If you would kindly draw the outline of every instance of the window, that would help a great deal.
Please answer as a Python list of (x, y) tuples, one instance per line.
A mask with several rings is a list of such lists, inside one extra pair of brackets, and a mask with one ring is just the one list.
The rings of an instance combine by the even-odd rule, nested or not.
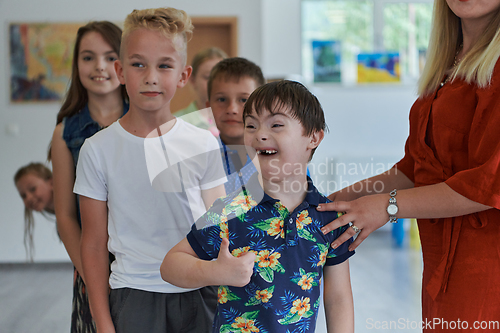
[[(358, 82), (391, 81), (414, 82), (418, 79), (428, 43), (431, 24), (432, 8), (432, 0), (306, 0), (302, 0), (302, 66), (305, 80), (311, 82), (340, 82), (344, 84), (354, 84)], [(382, 65), (387, 77), (380, 76)], [(325, 61), (329, 57), (335, 57), (335, 61)], [(373, 79), (371, 75), (377, 71), (378, 76)], [(323, 75), (328, 72), (332, 75)]]

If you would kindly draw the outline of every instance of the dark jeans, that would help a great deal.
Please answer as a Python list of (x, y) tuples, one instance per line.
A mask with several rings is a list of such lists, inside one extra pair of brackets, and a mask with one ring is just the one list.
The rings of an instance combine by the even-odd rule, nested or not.
[(112, 319), (117, 333), (188, 333), (211, 333), (217, 302), (217, 287), (205, 287), (200, 289), (184, 293), (177, 293), (171, 294), (151, 292), (128, 288), (112, 289), (110, 295), (110, 307)]

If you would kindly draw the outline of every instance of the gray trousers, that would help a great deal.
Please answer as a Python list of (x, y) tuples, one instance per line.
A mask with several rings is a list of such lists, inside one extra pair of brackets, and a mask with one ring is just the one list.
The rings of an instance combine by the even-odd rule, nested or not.
[(110, 295), (110, 307), (112, 319), (117, 333), (211, 333), (217, 302), (217, 287), (205, 287), (200, 289), (184, 293), (165, 294), (126, 288), (112, 289)]

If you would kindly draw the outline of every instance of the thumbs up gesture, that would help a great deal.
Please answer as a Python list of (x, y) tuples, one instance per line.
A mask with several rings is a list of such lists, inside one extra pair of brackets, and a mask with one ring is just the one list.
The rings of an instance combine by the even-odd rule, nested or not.
[(220, 249), (217, 260), (213, 263), (217, 266), (217, 271), (221, 278), (222, 284), (239, 287), (243, 287), (249, 283), (252, 275), (256, 255), (252, 252), (247, 252), (238, 257), (234, 257), (229, 250), (229, 240), (226, 238), (222, 238)]

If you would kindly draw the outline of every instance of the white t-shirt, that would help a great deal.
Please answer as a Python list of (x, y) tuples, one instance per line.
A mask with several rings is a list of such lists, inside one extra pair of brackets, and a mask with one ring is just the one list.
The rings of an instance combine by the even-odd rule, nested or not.
[[(74, 193), (101, 201), (107, 201), (108, 211), (108, 250), (117, 257), (111, 266), (110, 285), (112, 289), (125, 287), (155, 292), (174, 293), (189, 291), (172, 285), (161, 279), (160, 266), (166, 253), (188, 234), (191, 226), (206, 210), (201, 195), (201, 190), (215, 187), (222, 184), (226, 181), (218, 143), (211, 133), (177, 119), (174, 126), (165, 134), (160, 137), (143, 138), (135, 136), (123, 129), (118, 121), (86, 140), (81, 149), (77, 167)], [(169, 178), (175, 186), (167, 186)]]

